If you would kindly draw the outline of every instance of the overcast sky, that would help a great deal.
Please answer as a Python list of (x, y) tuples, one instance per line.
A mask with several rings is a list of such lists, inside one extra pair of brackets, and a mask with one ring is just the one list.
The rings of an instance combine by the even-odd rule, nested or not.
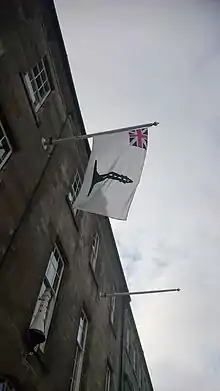
[(58, 13), (87, 133), (154, 121), (160, 121), (159, 127), (150, 130), (149, 145), (144, 171), (127, 222), (111, 221), (130, 289), (151, 289), (173, 287), (181, 287), (183, 291), (178, 293), (139, 297), (132, 300), (135, 317), (155, 391), (220, 391), (220, 385), (220, 242), (220, 20), (220, 2), (216, 0), (56, 0)]

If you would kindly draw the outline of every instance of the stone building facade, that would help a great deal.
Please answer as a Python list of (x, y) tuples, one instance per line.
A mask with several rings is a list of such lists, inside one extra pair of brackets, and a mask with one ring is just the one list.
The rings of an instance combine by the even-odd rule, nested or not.
[[(71, 136), (85, 133), (84, 127), (53, 1), (49, 0), (2, 0), (0, 16), (0, 228), (0, 390), (49, 391), (114, 391), (122, 389), (122, 375), (125, 370), (124, 352), (124, 315), (129, 307), (127, 300), (100, 298), (99, 291), (126, 291), (127, 287), (110, 224), (107, 218), (73, 210), (72, 204), (80, 188), (90, 152), (88, 142), (82, 141), (58, 145), (46, 151), (42, 147), (42, 138)], [(45, 292), (50, 292), (44, 328), (46, 340), (33, 348), (30, 331), (38, 313)], [(144, 369), (146, 364), (141, 354)], [(134, 337), (139, 341), (136, 332)]]
[(123, 336), (122, 364), (121, 389), (123, 391), (131, 391), (135, 390), (148, 391), (153, 391), (153, 387), (149, 373), (140, 341), (131, 309), (129, 303), (125, 304), (124, 317), (124, 321), (122, 334)]

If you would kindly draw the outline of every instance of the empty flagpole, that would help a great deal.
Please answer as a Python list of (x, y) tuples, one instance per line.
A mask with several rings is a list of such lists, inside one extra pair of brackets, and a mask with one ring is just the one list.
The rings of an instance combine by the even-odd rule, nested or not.
[(131, 130), (134, 130), (138, 128), (146, 128), (154, 126), (156, 126), (160, 123), (155, 121), (155, 122), (150, 123), (146, 124), (138, 125), (122, 128), (105, 131), (89, 134), (70, 136), (70, 137), (54, 139), (51, 137), (47, 140), (43, 138), (42, 139), (42, 144), (45, 149), (50, 146), (61, 143), (73, 140), (77, 141), (79, 140), (92, 138), (98, 136), (119, 133)]
[(175, 292), (175, 291), (179, 292), (180, 290), (180, 288), (174, 288), (172, 289), (165, 289), (157, 290), (139, 291), (135, 291), (131, 292), (127, 291), (123, 292), (102, 293), (100, 291), (99, 296), (101, 298), (113, 297), (122, 296), (141, 295), (148, 294), (162, 293), (171, 292)]

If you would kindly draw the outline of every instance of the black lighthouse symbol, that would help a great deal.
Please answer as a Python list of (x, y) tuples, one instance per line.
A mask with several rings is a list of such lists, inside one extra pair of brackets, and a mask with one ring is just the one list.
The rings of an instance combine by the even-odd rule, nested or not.
[(92, 182), (87, 196), (89, 196), (91, 193), (93, 189), (96, 184), (104, 181), (108, 179), (118, 181), (124, 184), (134, 183), (133, 182), (133, 180), (126, 176), (122, 174), (119, 174), (113, 171), (110, 172), (105, 174), (99, 174), (97, 170), (97, 160), (95, 160), (93, 173)]

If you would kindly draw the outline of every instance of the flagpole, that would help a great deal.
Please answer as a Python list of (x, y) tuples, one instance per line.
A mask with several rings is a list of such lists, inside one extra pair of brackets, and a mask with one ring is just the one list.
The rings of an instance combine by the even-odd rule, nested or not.
[(44, 149), (46, 149), (50, 146), (57, 144), (74, 140), (76, 141), (84, 139), (87, 139), (103, 135), (120, 133), (123, 132), (131, 130), (135, 130), (137, 128), (148, 128), (154, 126), (156, 126), (160, 123), (155, 121), (156, 122), (133, 126), (105, 131), (95, 133), (80, 135), (76, 135), (64, 138), (53, 139), (52, 137), (49, 137), (49, 139), (42, 138), (42, 144)]
[(167, 289), (155, 290), (139, 291), (135, 291), (131, 292), (127, 291), (123, 292), (102, 293), (100, 291), (99, 296), (101, 298), (115, 297), (122, 296), (140, 295), (149, 294), (161, 293), (172, 292), (179, 292), (180, 290), (180, 288), (175, 288), (173, 289)]

